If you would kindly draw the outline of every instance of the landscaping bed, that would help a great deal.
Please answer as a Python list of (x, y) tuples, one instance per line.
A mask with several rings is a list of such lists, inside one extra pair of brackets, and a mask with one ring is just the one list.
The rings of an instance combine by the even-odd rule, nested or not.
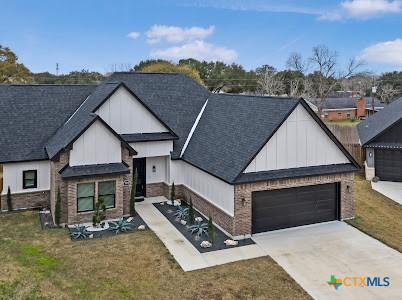
[(105, 223), (104, 227), (94, 228), (90, 223), (68, 226), (70, 237), (72, 241), (77, 241), (98, 238), (103, 238), (123, 234), (128, 234), (133, 233), (139, 230), (144, 230), (148, 229), (148, 228), (142, 218), (138, 214), (134, 217), (108, 220), (104, 221)]
[[(237, 245), (233, 246), (227, 246), (224, 242), (232, 239), (213, 224), (213, 233), (212, 246), (208, 248), (201, 247), (201, 243), (204, 241), (208, 241), (209, 239), (207, 234), (202, 234), (198, 240), (196, 233), (192, 234), (188, 218), (185, 219), (187, 223), (184, 226), (180, 221), (175, 215), (176, 212), (179, 208), (176, 206), (169, 205), (165, 202), (161, 202), (164, 204), (158, 203), (153, 204), (169, 221), (176, 229), (180, 231), (185, 238), (201, 253), (203, 253), (225, 249), (244, 246), (254, 244), (254, 241), (250, 238), (237, 241)], [(207, 227), (208, 220), (195, 210), (194, 211), (194, 215), (195, 219), (202, 218), (201, 223), (205, 223)], [(184, 209), (189, 208), (185, 203), (180, 206)]]

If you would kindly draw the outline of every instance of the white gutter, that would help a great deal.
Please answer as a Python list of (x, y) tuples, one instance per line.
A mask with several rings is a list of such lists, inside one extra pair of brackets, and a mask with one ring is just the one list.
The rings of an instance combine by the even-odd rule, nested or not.
[(188, 145), (195, 130), (198, 124), (205, 109), (207, 105), (208, 101), (208, 99), (207, 99), (201, 110), (196, 119), (192, 127), (184, 145), (181, 152), (180, 157), (180, 159), (183, 155)]

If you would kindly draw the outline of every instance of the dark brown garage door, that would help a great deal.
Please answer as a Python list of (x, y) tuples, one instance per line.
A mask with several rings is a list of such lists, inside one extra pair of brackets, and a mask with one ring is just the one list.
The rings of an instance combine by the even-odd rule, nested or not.
[(256, 233), (322, 222), (334, 220), (338, 219), (338, 187), (339, 183), (326, 184), (266, 191), (253, 192), (252, 197), (252, 232)]
[(381, 180), (386, 181), (393, 181), (402, 182), (402, 152), (395, 150), (376, 150), (374, 158), (375, 160), (375, 170), (376, 174)]

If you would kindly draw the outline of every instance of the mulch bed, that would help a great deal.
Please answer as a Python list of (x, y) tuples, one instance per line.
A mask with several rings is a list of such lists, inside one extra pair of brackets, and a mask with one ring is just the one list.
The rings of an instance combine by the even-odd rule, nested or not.
[[(130, 223), (131, 225), (132, 223), (132, 230), (131, 230), (124, 232), (120, 232), (116, 234), (114, 231), (108, 229), (100, 231), (93, 232), (89, 233), (93, 235), (92, 239), (99, 238), (105, 238), (122, 234), (131, 234), (137, 232), (135, 231), (139, 231), (138, 228), (141, 225), (145, 225), (145, 230), (148, 230), (149, 228), (140, 216), (137, 214)], [(68, 229), (70, 234), (75, 231), (78, 230), (74, 227), (70, 228), (69, 226)], [(75, 241), (89, 240), (92, 238), (82, 239), (74, 239), (70, 237), (72, 241)], [(125, 218), (123, 219), (127, 219), (129, 218)]]
[[(167, 204), (165, 201), (164, 205), (157, 203), (152, 204), (169, 220), (169, 222), (176, 227), (182, 234), (200, 253), (204, 253), (213, 251), (244, 246), (254, 244), (253, 240), (249, 238), (247, 239), (239, 240), (237, 246), (226, 246), (224, 243), (225, 240), (230, 239), (227, 235), (214, 225), (214, 237), (212, 247), (208, 248), (203, 248), (200, 246), (201, 242), (209, 239), (205, 234), (198, 240), (195, 239), (196, 235), (191, 233), (189, 229), (189, 224), (184, 225), (179, 222), (174, 215), (175, 211), (176, 213), (177, 208)], [(208, 223), (208, 219), (206, 219), (198, 212), (194, 209), (194, 214), (195, 218), (200, 217), (203, 219), (202, 223)], [(184, 204), (182, 204), (183, 207), (188, 207)]]

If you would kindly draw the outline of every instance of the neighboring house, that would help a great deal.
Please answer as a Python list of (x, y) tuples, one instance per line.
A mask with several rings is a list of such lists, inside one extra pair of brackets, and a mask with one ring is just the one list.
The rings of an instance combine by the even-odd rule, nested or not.
[(387, 106), (381, 111), (368, 118), (358, 126), (358, 131), (361, 145), (365, 148), (366, 156), (365, 167), (366, 179), (370, 180), (376, 175), (380, 180), (402, 182), (402, 97)]
[(146, 73), (114, 73), (99, 85), (0, 85), (0, 105), (4, 108), (0, 113), (0, 161), (3, 165), (4, 183), (1, 206), (3, 210), (7, 209), (5, 192), (10, 185), (15, 208), (49, 207), (54, 214), (57, 190), (61, 192), (62, 223), (72, 224), (91, 221), (96, 200), (101, 196), (105, 199), (108, 219), (129, 215), (129, 202), (133, 169), (138, 171), (137, 197), (169, 196), (170, 186), (175, 182), (177, 197), (188, 200), (191, 196), (194, 205), (203, 215), (213, 217), (214, 222), (233, 237), (240, 238), (257, 232), (327, 221), (354, 217), (353, 176), (358, 167), (356, 162), (310, 108), (303, 99), (248, 96), (211, 93), (188, 77), (180, 74)]
[[(375, 98), (373, 99), (369, 97), (360, 97), (356, 98), (348, 97), (335, 97), (333, 98), (327, 98), (322, 105), (322, 110), (321, 119), (325, 121), (334, 121), (359, 119), (363, 119), (368, 116), (384, 108), (384, 104), (379, 100)], [(312, 109), (317, 113), (320, 100), (318, 99), (313, 99), (309, 101), (309, 103)]]

